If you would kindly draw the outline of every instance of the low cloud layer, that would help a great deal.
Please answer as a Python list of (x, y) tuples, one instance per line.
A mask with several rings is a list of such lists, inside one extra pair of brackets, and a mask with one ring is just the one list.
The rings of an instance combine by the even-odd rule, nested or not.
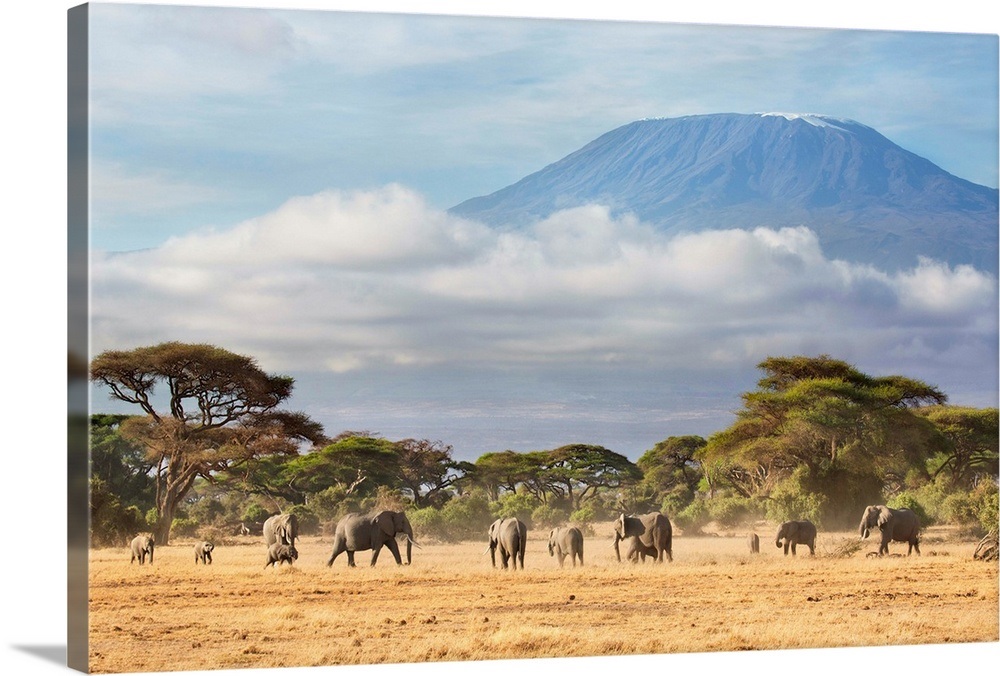
[(888, 353), (949, 361), (973, 354), (990, 359), (996, 336), (996, 279), (977, 270), (925, 260), (915, 269), (893, 274), (824, 257), (814, 233), (805, 228), (710, 231), (669, 237), (629, 217), (611, 218), (603, 206), (564, 210), (526, 230), (495, 230), (428, 207), (419, 195), (398, 185), (368, 192), (329, 192), (291, 199), (275, 211), (226, 230), (175, 238), (155, 250), (96, 256), (93, 265), (94, 343), (97, 350), (171, 339), (212, 342), (257, 355), (269, 369), (303, 371), (344, 371), (391, 365), (493, 365), (621, 363), (659, 368), (681, 365), (741, 363), (777, 353), (824, 351), (866, 358)]

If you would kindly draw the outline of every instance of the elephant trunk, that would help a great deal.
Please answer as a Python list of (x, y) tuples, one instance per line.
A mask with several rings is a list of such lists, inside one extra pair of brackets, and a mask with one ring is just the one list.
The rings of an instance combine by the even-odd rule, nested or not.
[(407, 526), (404, 532), (405, 532), (407, 540), (406, 545), (406, 566), (411, 564), (412, 549), (413, 541), (412, 534), (412, 530), (407, 523)]
[(620, 534), (616, 532), (615, 537), (613, 544), (614, 549), (616, 554), (616, 558), (618, 562), (621, 562), (619, 543), (622, 538)]

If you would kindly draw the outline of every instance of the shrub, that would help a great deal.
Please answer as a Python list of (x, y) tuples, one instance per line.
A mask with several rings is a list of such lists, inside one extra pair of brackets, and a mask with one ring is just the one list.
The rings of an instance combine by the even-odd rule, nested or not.
[(669, 517), (680, 512), (693, 502), (695, 496), (694, 492), (689, 489), (685, 486), (677, 486), (669, 492), (663, 495), (659, 508), (661, 512)]
[(944, 520), (948, 523), (959, 525), (966, 525), (978, 522), (975, 503), (970, 494), (964, 491), (958, 491), (945, 497), (940, 506), (940, 512)]
[(532, 513), (540, 504), (538, 499), (526, 493), (505, 493), (495, 502), (491, 506), (492, 515), (496, 518), (517, 518), (524, 522), (530, 528), (532, 527), (531, 518)]
[(495, 518), (490, 509), (490, 503), (482, 492), (475, 492), (462, 495), (449, 500), (440, 510), (443, 531), (440, 538), (452, 541), (467, 539), (485, 539), (490, 524)]
[(904, 508), (909, 509), (915, 513), (922, 527), (924, 526), (931, 525), (934, 521), (928, 514), (921, 503), (917, 499), (913, 493), (909, 491), (904, 491), (894, 496), (887, 502), (887, 506), (891, 508), (898, 509)]
[(301, 534), (306, 535), (312, 535), (319, 531), (320, 519), (309, 506), (301, 504), (297, 504), (290, 507), (287, 512), (296, 516), (298, 523), (298, 529)]
[(579, 509), (572, 512), (569, 516), (570, 521), (577, 524), (589, 524), (597, 520), (598, 520), (598, 512), (594, 505), (584, 505)]
[(423, 538), (429, 538), (441, 540), (448, 540), (444, 520), (441, 510), (431, 507), (426, 507), (407, 512), (407, 516), (413, 528), (415, 537), (419, 542)]
[(568, 519), (568, 514), (565, 509), (559, 508), (546, 504), (542, 504), (535, 508), (531, 513), (530, 519), (536, 528), (551, 528), (563, 524)]
[(676, 514), (673, 520), (679, 527), (685, 531), (689, 531), (696, 533), (710, 521), (710, 514), (704, 500), (696, 499), (692, 503)]
[(1000, 494), (997, 483), (991, 480), (982, 480), (973, 493), (977, 496), (976, 513), (980, 527), (984, 533), (996, 533), (998, 529), (998, 512), (1000, 512)]
[(708, 501), (707, 506), (710, 518), (721, 525), (728, 527), (734, 527), (749, 520), (751, 512), (748, 500), (742, 497), (723, 497)]
[(194, 537), (200, 525), (197, 520), (187, 517), (179, 517), (173, 519), (171, 526), (171, 536)]
[(242, 521), (249, 523), (263, 523), (271, 514), (269, 511), (255, 501), (247, 506), (242, 515)]
[(823, 518), (827, 501), (825, 497), (817, 493), (803, 492), (799, 487), (794, 477), (781, 483), (772, 492), (766, 508), (766, 518), (773, 521), (780, 522), (791, 520), (809, 520), (818, 526), (823, 526)]

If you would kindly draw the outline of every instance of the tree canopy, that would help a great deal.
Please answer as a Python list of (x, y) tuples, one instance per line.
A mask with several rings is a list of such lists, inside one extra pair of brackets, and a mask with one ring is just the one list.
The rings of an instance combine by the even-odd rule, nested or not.
[(267, 374), (259, 368), (253, 358), (233, 353), (212, 345), (171, 342), (124, 351), (114, 350), (101, 353), (91, 361), (91, 379), (107, 387), (112, 398), (138, 406), (143, 414), (121, 422), (122, 435), (145, 446), (148, 461), (155, 467), (157, 522), (154, 532), (159, 543), (167, 544), (175, 510), (198, 477), (210, 479), (214, 473), (230, 470), (257, 457), (281, 454), (297, 454), (302, 443), (322, 443), (325, 439), (322, 427), (303, 413), (285, 411), (278, 408), (291, 394), (294, 380), (288, 376)]
[[(813, 516), (837, 520), (856, 512), (859, 505), (878, 500), (886, 485), (902, 482), (909, 470), (922, 464), (945, 443), (938, 429), (915, 411), (921, 405), (946, 403), (946, 395), (931, 385), (902, 376), (872, 377), (843, 362), (824, 355), (817, 357), (771, 357), (757, 365), (764, 373), (756, 390), (742, 394), (743, 405), (734, 424), (711, 437), (699, 454), (710, 482), (723, 483), (745, 497), (774, 498), (784, 490), (803, 497), (811, 495)], [(801, 503), (789, 507), (794, 511), (806, 509)], [(795, 482), (794, 490), (788, 491), (791, 481)]]

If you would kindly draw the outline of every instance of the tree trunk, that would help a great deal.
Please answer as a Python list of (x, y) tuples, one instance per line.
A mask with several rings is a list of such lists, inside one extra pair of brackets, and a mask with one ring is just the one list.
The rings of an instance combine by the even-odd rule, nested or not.
[(979, 543), (973, 556), (974, 560), (991, 561), (997, 561), (1000, 554), (1000, 546), (998, 546), (998, 530), (991, 530)]

